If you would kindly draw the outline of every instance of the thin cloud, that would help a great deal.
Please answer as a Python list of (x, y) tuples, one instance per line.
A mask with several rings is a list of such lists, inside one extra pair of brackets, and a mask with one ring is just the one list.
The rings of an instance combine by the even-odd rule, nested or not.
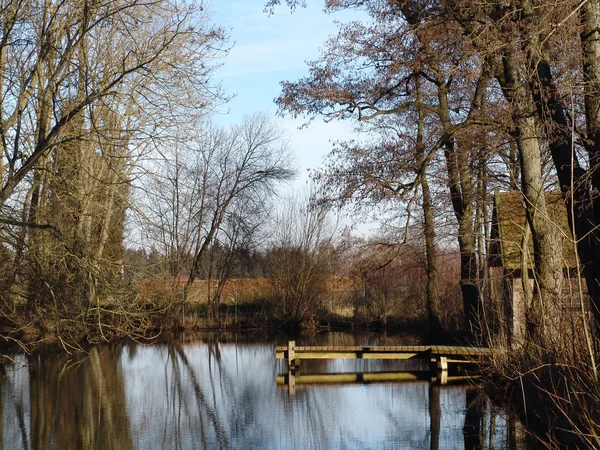
[(223, 78), (236, 77), (241, 77), (245, 75), (263, 73), (288, 71), (296, 69), (299, 71), (305, 70), (306, 66), (305, 60), (295, 56), (305, 51), (307, 43), (299, 39), (290, 39), (285, 41), (265, 42), (254, 42), (242, 44), (237, 44), (231, 51), (228, 57), (218, 75)]
[(234, 46), (217, 76), (225, 78), (250, 74), (297, 69), (299, 73), (306, 72), (306, 61), (317, 58), (320, 53), (319, 49), (327, 39), (337, 33), (338, 27), (334, 20), (344, 22), (364, 15), (353, 11), (328, 15), (323, 13), (323, 0), (309, 1), (306, 8), (297, 8), (293, 14), (288, 8), (283, 7), (277, 8), (275, 14), (270, 16), (264, 12), (260, 3), (236, 2), (228, 3), (227, 8), (215, 9), (215, 21), (231, 28), (231, 36)]

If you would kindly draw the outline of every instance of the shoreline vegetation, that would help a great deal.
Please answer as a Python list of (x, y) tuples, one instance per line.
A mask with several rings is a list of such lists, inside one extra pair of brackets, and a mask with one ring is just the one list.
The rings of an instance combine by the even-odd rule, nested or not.
[[(296, 310), (310, 306), (311, 312), (302, 323), (286, 316), (279, 303), (276, 280), (264, 278), (253, 279), (249, 278), (231, 279), (224, 282), (219, 302), (209, 302), (211, 281), (197, 279), (187, 293), (187, 299), (183, 302), (184, 279), (175, 284), (170, 280), (140, 281), (138, 292), (134, 299), (126, 304), (122, 300), (95, 305), (76, 316), (64, 310), (62, 317), (56, 309), (28, 311), (25, 304), (16, 306), (11, 314), (5, 314), (0, 329), (3, 342), (0, 347), (6, 350), (19, 348), (28, 352), (40, 345), (57, 345), (70, 352), (89, 344), (95, 344), (121, 338), (129, 338), (143, 342), (150, 342), (162, 335), (190, 332), (238, 332), (259, 331), (272, 335), (284, 333), (309, 337), (322, 330), (367, 331), (409, 331), (426, 339), (430, 332), (424, 301), (416, 299), (411, 304), (397, 299), (390, 299), (385, 303), (365, 297), (364, 282), (360, 278), (344, 276), (332, 276), (325, 279), (325, 284), (318, 300), (318, 307), (313, 311), (314, 304), (307, 305), (297, 304)], [(463, 333), (456, 325), (456, 317), (448, 317), (448, 323), (455, 325), (453, 330), (449, 325), (447, 334), (436, 336), (437, 342), (454, 342)]]

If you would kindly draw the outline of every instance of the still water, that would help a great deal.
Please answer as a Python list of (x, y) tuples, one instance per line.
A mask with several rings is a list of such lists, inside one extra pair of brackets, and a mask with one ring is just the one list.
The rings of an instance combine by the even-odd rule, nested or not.
[[(276, 385), (277, 375), (287, 371), (283, 362), (274, 360), (274, 343), (225, 343), (210, 339), (179, 340), (147, 346), (129, 343), (94, 347), (86, 354), (68, 356), (63, 353), (41, 352), (30, 356), (16, 355), (13, 363), (4, 366), (5, 373), (1, 378), (1, 410), (0, 438), (4, 449), (357, 449), (512, 449), (511, 425), (503, 413), (492, 405), (475, 387), (467, 385), (438, 386), (427, 381), (357, 384), (333, 384), (297, 385), (293, 393), (286, 385)], [(419, 367), (392, 367), (364, 361), (320, 361), (300, 368), (308, 372), (331, 373), (364, 371), (415, 370)], [(326, 339), (330, 345), (363, 345), (380, 343), (364, 338), (330, 335)]]

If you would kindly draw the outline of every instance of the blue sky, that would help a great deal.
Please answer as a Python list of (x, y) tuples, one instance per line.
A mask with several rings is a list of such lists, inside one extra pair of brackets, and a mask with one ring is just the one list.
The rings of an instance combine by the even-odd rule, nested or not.
[[(275, 116), (277, 109), (273, 102), (280, 92), (280, 81), (286, 80), (295, 81), (308, 73), (306, 62), (317, 58), (325, 41), (337, 31), (336, 21), (345, 22), (360, 17), (359, 13), (349, 11), (327, 14), (323, 11), (324, 0), (308, 0), (306, 8), (298, 8), (293, 12), (286, 6), (278, 6), (272, 16), (264, 12), (265, 0), (213, 0), (210, 8), (214, 22), (230, 29), (230, 43), (234, 46), (216, 73), (216, 79), (220, 80), (227, 93), (237, 95), (229, 104), (223, 106), (217, 121), (223, 123), (239, 122), (244, 115), (259, 111), (265, 111)], [(307, 120), (286, 118), (275, 119), (286, 132), (290, 140), (290, 146), (299, 175), (296, 185), (306, 183), (308, 169), (318, 167), (331, 148), (331, 141), (351, 137), (352, 122), (338, 122), (325, 123), (320, 119), (314, 120), (307, 129), (297, 129)]]

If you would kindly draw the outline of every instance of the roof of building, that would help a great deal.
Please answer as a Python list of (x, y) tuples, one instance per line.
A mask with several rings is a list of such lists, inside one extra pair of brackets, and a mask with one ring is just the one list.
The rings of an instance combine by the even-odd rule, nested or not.
[[(522, 192), (495, 192), (492, 220), (490, 257), (490, 265), (512, 270), (522, 268), (522, 253), (524, 233), (526, 224), (525, 201)], [(547, 212), (553, 223), (560, 227), (563, 237), (561, 247), (565, 268), (573, 268), (577, 266), (576, 254), (572, 239), (566, 238), (571, 235), (568, 222), (567, 211), (561, 192), (545, 192)], [(529, 269), (533, 266), (533, 244), (529, 232), (526, 244), (529, 257), (527, 259)]]

